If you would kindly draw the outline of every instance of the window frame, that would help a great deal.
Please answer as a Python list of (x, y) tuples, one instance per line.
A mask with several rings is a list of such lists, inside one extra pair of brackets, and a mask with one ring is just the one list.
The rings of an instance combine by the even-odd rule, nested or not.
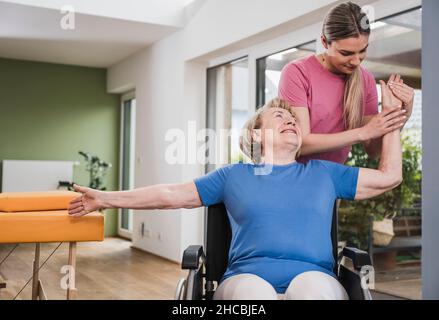
[[(120, 113), (120, 127), (119, 168), (119, 190), (123, 190), (123, 171), (124, 159), (123, 155), (124, 149), (124, 104), (126, 101), (135, 100), (136, 98), (135, 91), (131, 91), (121, 96)], [(136, 105), (135, 103), (131, 105), (131, 112), (130, 116), (131, 120), (130, 127), (130, 148), (129, 185), (129, 189), (134, 188), (135, 181), (135, 145), (136, 111)], [(118, 235), (124, 238), (132, 240), (133, 236), (133, 230), (122, 228), (122, 209), (117, 209), (118, 214), (117, 225)], [(129, 218), (128, 224), (133, 228), (133, 214), (134, 214), (133, 210), (128, 210)]]

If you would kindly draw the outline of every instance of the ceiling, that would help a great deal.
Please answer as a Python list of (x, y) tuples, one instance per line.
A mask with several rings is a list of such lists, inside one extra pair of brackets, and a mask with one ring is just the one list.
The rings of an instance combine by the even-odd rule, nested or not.
[[(62, 29), (61, 22), (68, 15), (60, 10), (64, 1), (52, 0), (48, 1), (44, 0), (0, 1), (0, 57), (27, 60), (93, 67), (109, 67), (139, 50), (177, 31), (183, 27), (187, 18), (186, 6), (191, 5), (192, 0), (124, 0), (105, 0), (106, 5), (102, 7), (102, 0), (93, 1), (94, 6), (86, 6), (92, 2), (76, 0), (69, 1), (74, 4), (74, 29)], [(196, 0), (197, 5), (204, 0)], [(34, 6), (37, 2), (41, 6)]]

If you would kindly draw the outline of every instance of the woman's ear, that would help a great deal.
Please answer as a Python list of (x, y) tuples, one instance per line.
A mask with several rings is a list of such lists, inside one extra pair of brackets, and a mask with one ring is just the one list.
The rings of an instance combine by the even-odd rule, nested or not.
[(328, 49), (328, 43), (326, 38), (323, 34), (321, 37), (321, 42), (324, 48), (327, 49)]

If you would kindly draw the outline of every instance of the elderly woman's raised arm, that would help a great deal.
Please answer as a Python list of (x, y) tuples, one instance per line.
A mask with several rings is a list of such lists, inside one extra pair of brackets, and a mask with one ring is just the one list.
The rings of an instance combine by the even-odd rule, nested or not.
[(366, 199), (377, 196), (398, 186), (402, 181), (402, 155), (400, 141), (400, 133), (398, 129), (392, 132), (387, 134), (383, 137), (383, 144), (381, 157), (379, 167), (377, 170), (365, 168), (360, 168), (357, 185), (355, 200), (359, 200)]
[[(386, 134), (383, 138), (382, 149), (379, 167), (377, 170), (365, 168), (360, 168), (357, 185), (355, 200), (367, 199), (381, 194), (398, 186), (402, 181), (402, 155), (400, 135), (400, 130), (398, 129)], [(399, 100), (395, 98), (386, 84), (381, 81), (382, 99), (384, 105), (396, 108), (400, 107)]]

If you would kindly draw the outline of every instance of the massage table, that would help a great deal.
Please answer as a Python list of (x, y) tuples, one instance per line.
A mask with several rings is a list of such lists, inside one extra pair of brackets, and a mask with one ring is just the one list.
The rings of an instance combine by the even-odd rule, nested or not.
[[(33, 264), (32, 289), (32, 300), (47, 300), (42, 283), (39, 279), (39, 270), (44, 264), (40, 266), (40, 244), (52, 242), (69, 242), (69, 249), (68, 264), (73, 272), (69, 272), (67, 291), (67, 300), (75, 299), (76, 295), (75, 279), (76, 257), (76, 242), (97, 241), (104, 241), (104, 217), (102, 213), (96, 212), (77, 218), (69, 216), (68, 211), (69, 202), (80, 194), (75, 192), (67, 191), (49, 191), (47, 192), (22, 192), (0, 193), (0, 243), (5, 244), (35, 243), (35, 254)], [(0, 289), (5, 287), (5, 283), (0, 283)]]

